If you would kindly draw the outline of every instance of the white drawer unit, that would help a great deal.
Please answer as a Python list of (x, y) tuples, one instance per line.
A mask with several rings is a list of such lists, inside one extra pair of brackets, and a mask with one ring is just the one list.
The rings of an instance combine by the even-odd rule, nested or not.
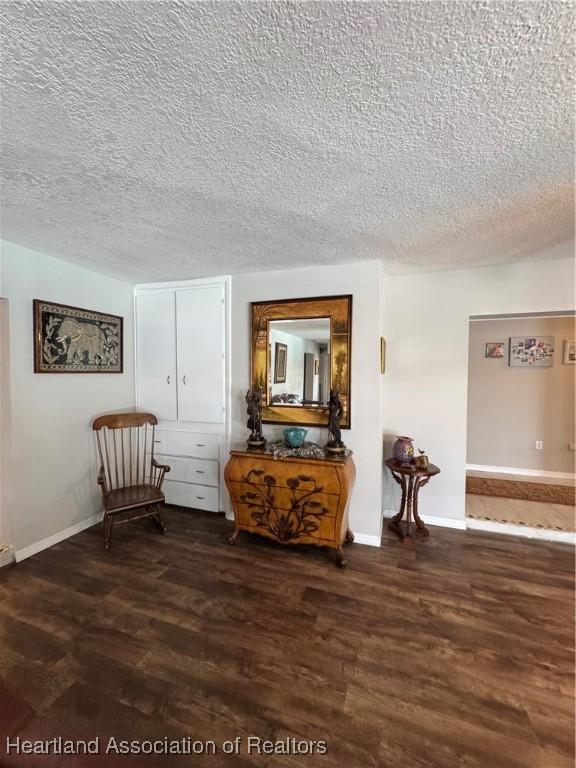
[(169, 476), (166, 476), (166, 480), (205, 485), (217, 488), (219, 483), (219, 464), (217, 460), (209, 460), (186, 458), (156, 453), (155, 456), (158, 461), (163, 464), (169, 464), (171, 468)]
[(171, 469), (165, 479), (163, 488), (167, 503), (213, 512), (220, 512), (219, 479), (220, 475), (219, 456), (219, 445), (221, 438), (218, 434), (207, 434), (184, 430), (170, 430), (162, 426), (156, 430), (154, 449), (155, 458), (161, 463), (169, 465)]
[(154, 449), (156, 454), (175, 456), (181, 456), (201, 459), (218, 460), (219, 454), (219, 436), (215, 434), (204, 434), (187, 431), (167, 430), (159, 428), (156, 432)]
[(182, 506), (213, 512), (219, 512), (219, 493), (218, 488), (171, 480), (166, 479), (164, 483), (163, 488), (167, 503)]

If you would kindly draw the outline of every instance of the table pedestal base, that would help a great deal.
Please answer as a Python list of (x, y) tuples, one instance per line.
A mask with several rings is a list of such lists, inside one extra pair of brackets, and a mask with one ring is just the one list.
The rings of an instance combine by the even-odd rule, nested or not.
[(405, 521), (392, 519), (388, 526), (389, 530), (397, 534), (402, 541), (413, 541), (418, 538), (424, 538), (430, 535), (428, 530), (422, 522), (420, 528), (414, 523), (409, 523)]
[(429, 532), (419, 516), (418, 511), (418, 490), (429, 481), (429, 476), (421, 474), (408, 474), (390, 469), (394, 479), (402, 488), (402, 497), (400, 510), (389, 523), (388, 528), (399, 536), (402, 541), (414, 541), (415, 539), (429, 536)]

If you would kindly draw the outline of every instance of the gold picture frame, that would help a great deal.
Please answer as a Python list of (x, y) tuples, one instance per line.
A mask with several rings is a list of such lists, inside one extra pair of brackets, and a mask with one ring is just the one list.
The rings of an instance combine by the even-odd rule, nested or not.
[(330, 322), (330, 387), (338, 389), (343, 408), (343, 412), (340, 424), (341, 428), (348, 429), (351, 424), (351, 363), (352, 295), (342, 295), (310, 298), (255, 302), (251, 303), (251, 380), (253, 388), (261, 388), (265, 394), (261, 420), (265, 423), (311, 426), (326, 426), (328, 417), (328, 407), (319, 405), (309, 406), (269, 405), (269, 397), (271, 377), (269, 347), (269, 322), (276, 320), (297, 320), (319, 318), (328, 318)]

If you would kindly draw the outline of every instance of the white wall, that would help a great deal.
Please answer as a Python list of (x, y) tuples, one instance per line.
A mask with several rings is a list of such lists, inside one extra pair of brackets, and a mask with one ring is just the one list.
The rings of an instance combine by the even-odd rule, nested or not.
[[(352, 429), (343, 431), (343, 439), (354, 452), (357, 475), (350, 506), (350, 524), (353, 531), (361, 536), (372, 537), (374, 544), (379, 541), (381, 525), (381, 482), (382, 474), (380, 366), (379, 351), (380, 325), (380, 289), (381, 283), (380, 262), (373, 261), (346, 265), (234, 275), (231, 282), (231, 302), (232, 350), (231, 370), (232, 392), (232, 438), (241, 443), (247, 438), (245, 407), (245, 394), (250, 381), (250, 302), (292, 298), (301, 298), (328, 295), (353, 294), (351, 401)], [(327, 438), (327, 429), (310, 429), (309, 438), (324, 444)], [(278, 425), (263, 425), (266, 438), (280, 437), (283, 427)]]
[[(475, 315), (574, 310), (574, 264), (571, 258), (486, 268), (383, 278), (383, 325), (387, 346), (386, 374), (383, 378), (383, 408), (385, 433), (413, 436), (416, 446), (427, 450), (431, 461), (443, 470), (422, 491), (420, 512), (425, 515), (463, 520), (465, 512), (465, 483), (469, 317)], [(384, 487), (384, 509), (396, 509), (398, 504), (398, 494), (393, 480), (385, 472)]]
[[(133, 290), (131, 285), (69, 264), (4, 241), (2, 245), (2, 292), (9, 300), (10, 328), (10, 371), (12, 390), (12, 464), (9, 513), (12, 522), (14, 542), (17, 550), (22, 550), (83, 521), (100, 511), (100, 491), (97, 485), (92, 432), (89, 425), (94, 414), (134, 407), (133, 327)], [(32, 302), (35, 297), (124, 316), (124, 374), (45, 375), (33, 373), (33, 325)]]

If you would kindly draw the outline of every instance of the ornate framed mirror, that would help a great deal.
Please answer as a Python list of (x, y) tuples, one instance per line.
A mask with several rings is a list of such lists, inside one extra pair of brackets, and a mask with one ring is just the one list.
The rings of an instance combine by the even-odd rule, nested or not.
[(327, 406), (331, 388), (338, 388), (343, 407), (342, 428), (350, 428), (351, 377), (350, 370), (352, 308), (352, 295), (259, 302), (251, 303), (252, 338), (251, 361), (252, 388), (261, 387), (264, 392), (262, 418), (265, 423), (323, 426), (327, 423)]

